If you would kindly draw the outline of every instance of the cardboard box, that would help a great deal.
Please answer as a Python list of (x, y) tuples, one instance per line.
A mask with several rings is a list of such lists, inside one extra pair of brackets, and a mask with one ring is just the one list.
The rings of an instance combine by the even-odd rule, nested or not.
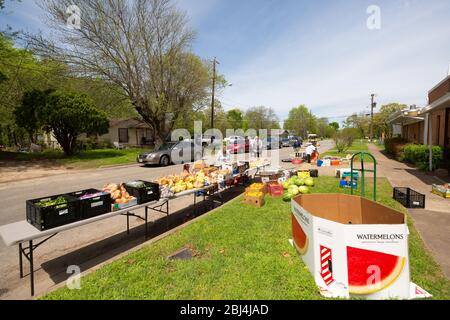
[(254, 207), (259, 208), (265, 205), (264, 194), (260, 197), (257, 197), (251, 196), (247, 193), (245, 193), (244, 196), (244, 203), (250, 205)]
[(126, 203), (122, 204), (115, 204), (117, 203), (112, 204), (112, 211), (117, 211), (132, 207), (137, 205), (138, 203), (137, 199), (135, 198)]
[(329, 297), (342, 297), (347, 298), (351, 296), (368, 299), (387, 299), (392, 298), (407, 299), (416, 297), (411, 296), (411, 289), (408, 250), (408, 230), (404, 214), (361, 197), (342, 194), (315, 194), (298, 196), (292, 200), (292, 210), (293, 242), (313, 276), (323, 295)]

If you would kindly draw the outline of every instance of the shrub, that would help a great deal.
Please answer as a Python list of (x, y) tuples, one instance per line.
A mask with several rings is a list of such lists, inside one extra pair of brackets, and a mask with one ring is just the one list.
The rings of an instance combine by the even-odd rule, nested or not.
[[(402, 161), (414, 164), (421, 170), (427, 170), (429, 167), (429, 146), (425, 145), (407, 144), (409, 145), (404, 146), (401, 158), (399, 159)], [(433, 146), (432, 151), (433, 170), (439, 168), (444, 158), (443, 155), (443, 148), (439, 146)]]
[(403, 150), (403, 147), (408, 144), (407, 140), (400, 137), (395, 137), (393, 138), (385, 139), (384, 143), (385, 147), (385, 151), (396, 158), (400, 157)]
[(343, 129), (343, 130), (336, 132), (333, 136), (333, 140), (336, 148), (339, 153), (341, 153), (347, 151), (352, 145), (356, 136), (354, 131), (353, 130)]

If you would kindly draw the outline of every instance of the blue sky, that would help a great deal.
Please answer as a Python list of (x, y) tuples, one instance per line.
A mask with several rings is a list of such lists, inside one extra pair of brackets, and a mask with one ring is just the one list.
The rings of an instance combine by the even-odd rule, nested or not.
[[(177, 5), (188, 13), (192, 27), (196, 30), (197, 34), (192, 51), (206, 59), (212, 59), (215, 55), (220, 62), (219, 69), (233, 86), (228, 88), (221, 94), (220, 99), (227, 110), (236, 107), (243, 109), (253, 106), (262, 105), (273, 107), (282, 121), (286, 118), (290, 108), (305, 103), (316, 115), (335, 118), (366, 110), (370, 103), (370, 93), (376, 92), (379, 105), (390, 102), (399, 102), (423, 106), (427, 105), (427, 91), (446, 76), (450, 63), (450, 0), (393, 0), (385, 1), (369, 0), (204, 0), (175, 0)], [(46, 27), (42, 22), (41, 13), (31, 0), (23, 0), (23, 3), (8, 3), (7, 13), (0, 16), (0, 27), (10, 23), (14, 28), (32, 31)], [(365, 24), (369, 16), (366, 11), (369, 5), (378, 5), (381, 10), (381, 30), (369, 30)]]

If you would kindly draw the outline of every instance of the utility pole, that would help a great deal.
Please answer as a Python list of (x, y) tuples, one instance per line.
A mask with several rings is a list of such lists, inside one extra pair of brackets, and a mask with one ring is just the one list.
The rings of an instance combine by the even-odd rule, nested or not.
[(221, 64), (217, 61), (216, 57), (214, 57), (213, 64), (213, 70), (212, 89), (212, 93), (211, 112), (211, 129), (215, 128), (214, 127), (214, 120), (215, 102), (215, 94), (216, 76), (216, 65), (219, 64)]
[(376, 106), (376, 103), (374, 101), (375, 94), (371, 94), (371, 115), (370, 132), (370, 140), (372, 143), (373, 137), (373, 121), (374, 115), (373, 111)]

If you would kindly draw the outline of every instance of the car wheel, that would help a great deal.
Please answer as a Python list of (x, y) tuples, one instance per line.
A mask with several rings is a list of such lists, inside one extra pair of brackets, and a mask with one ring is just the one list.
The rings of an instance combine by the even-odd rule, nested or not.
[(170, 164), (170, 160), (168, 156), (165, 155), (161, 157), (160, 160), (160, 166), (164, 166), (165, 167), (169, 165)]

